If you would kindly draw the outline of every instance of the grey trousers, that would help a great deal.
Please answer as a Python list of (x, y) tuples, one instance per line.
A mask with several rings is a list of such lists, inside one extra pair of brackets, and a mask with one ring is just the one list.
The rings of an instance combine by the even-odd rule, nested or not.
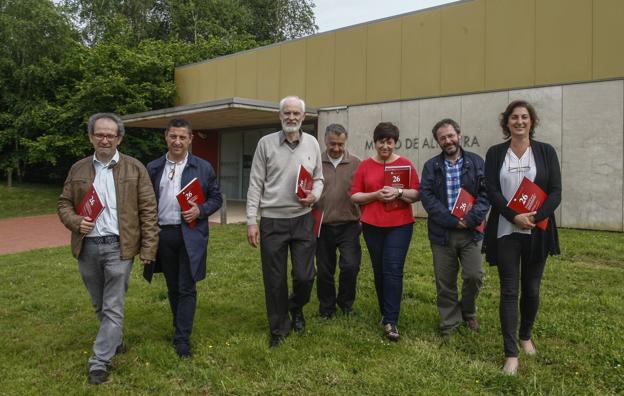
[[(316, 237), (313, 232), (314, 218), (308, 213), (294, 218), (270, 218), (262, 217), (260, 221), (261, 257), (267, 315), (269, 323), (270, 333), (275, 336), (287, 336), (291, 329), (291, 322), (289, 316), (289, 311), (299, 312), (309, 301), (315, 276), (314, 259), (316, 247)], [(288, 295), (287, 271), (288, 267), (288, 255), (289, 249), (292, 266), (292, 295)]]
[[(476, 299), (483, 282), (484, 271), (482, 266), (481, 241), (476, 242), (472, 241), (472, 233), (467, 230), (449, 230), (449, 237), (448, 244), (444, 246), (431, 243), (437, 294), (437, 304), (440, 316), (440, 329), (443, 334), (449, 334), (464, 321), (476, 317)], [(462, 291), (460, 301), (458, 297), (457, 277), (461, 263)]]
[(83, 281), (90, 295), (100, 326), (93, 348), (93, 354), (88, 361), (89, 371), (98, 370), (107, 370), (118, 346), (122, 343), (123, 335), (124, 306), (125, 298), (132, 266), (133, 260), (121, 260), (119, 242), (107, 244), (96, 244), (86, 239), (78, 259), (79, 269)]

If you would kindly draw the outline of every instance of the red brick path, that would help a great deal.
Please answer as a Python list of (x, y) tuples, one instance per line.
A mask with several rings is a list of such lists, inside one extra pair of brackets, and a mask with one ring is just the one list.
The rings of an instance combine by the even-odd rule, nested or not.
[(56, 214), (47, 215), (4, 219), (0, 220), (0, 255), (5, 254), (21, 252), (39, 248), (63, 246), (70, 244), (70, 232), (63, 225)]

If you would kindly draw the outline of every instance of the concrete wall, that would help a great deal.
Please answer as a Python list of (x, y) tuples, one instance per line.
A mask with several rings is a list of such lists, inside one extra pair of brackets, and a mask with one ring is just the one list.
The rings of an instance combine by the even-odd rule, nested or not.
[[(372, 144), (372, 131), (379, 121), (390, 121), (398, 125), (401, 132), (398, 153), (411, 159), (420, 172), (425, 161), (438, 153), (439, 149), (433, 140), (431, 128), (440, 118), (451, 117), (460, 123), (465, 142), (464, 147), (483, 156), (490, 146), (503, 141), (497, 117), (512, 100), (523, 98), (534, 104), (542, 123), (536, 130), (536, 139), (552, 144), (557, 151), (562, 168), (563, 200), (556, 214), (559, 225), (564, 227), (624, 231), (624, 194), (623, 189), (624, 167), (624, 80), (608, 81), (486, 93), (346, 107), (319, 112), (319, 140), (322, 147), (324, 128), (332, 122), (342, 123), (350, 131), (349, 150), (364, 159), (375, 153)], [(414, 207), (418, 216), (426, 216), (419, 203)]]

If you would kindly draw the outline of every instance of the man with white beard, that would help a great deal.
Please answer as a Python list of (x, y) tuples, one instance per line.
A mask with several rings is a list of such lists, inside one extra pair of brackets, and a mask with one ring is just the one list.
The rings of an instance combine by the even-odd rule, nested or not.
[[(314, 264), (316, 237), (313, 232), (314, 219), (310, 212), (313, 204), (318, 200), (323, 190), (323, 182), (321, 154), (318, 142), (314, 137), (300, 130), (305, 116), (305, 102), (296, 96), (288, 96), (281, 100), (279, 116), (283, 130), (262, 137), (258, 143), (252, 163), (247, 198), (247, 235), (249, 244), (254, 248), (260, 245), (266, 307), (270, 330), (270, 347), (280, 346), (293, 328), (297, 332), (301, 332), (306, 328), (302, 309), (309, 301), (315, 275)], [(300, 164), (311, 174), (314, 182), (311, 190), (305, 190), (305, 198), (299, 198), (294, 192)], [(287, 278), (289, 248), (291, 254), (293, 291), (289, 298)], [(259, 228), (256, 221), (259, 214), (261, 218)]]

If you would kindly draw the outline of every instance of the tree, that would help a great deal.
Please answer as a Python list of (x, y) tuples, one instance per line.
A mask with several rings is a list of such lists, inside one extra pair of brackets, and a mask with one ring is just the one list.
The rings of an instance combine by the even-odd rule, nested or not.
[(20, 181), (23, 177), (28, 159), (26, 143), (49, 125), (48, 111), (54, 98), (54, 89), (59, 78), (57, 65), (67, 50), (75, 46), (77, 37), (68, 20), (59, 12), (51, 1), (31, 0), (0, 0), (0, 36), (4, 38), (0, 43), (0, 168), (6, 173), (8, 184), (12, 182), (14, 172)]
[(83, 41), (91, 46), (104, 41), (114, 40), (136, 47), (143, 39), (178, 40), (191, 43), (217, 38), (231, 42), (239, 40), (245, 41), (254, 40), (260, 45), (313, 34), (318, 29), (314, 22), (313, 8), (315, 4), (310, 0), (120, 0), (64, 0), (63, 4), (66, 11), (71, 16), (77, 29), (81, 30)]

